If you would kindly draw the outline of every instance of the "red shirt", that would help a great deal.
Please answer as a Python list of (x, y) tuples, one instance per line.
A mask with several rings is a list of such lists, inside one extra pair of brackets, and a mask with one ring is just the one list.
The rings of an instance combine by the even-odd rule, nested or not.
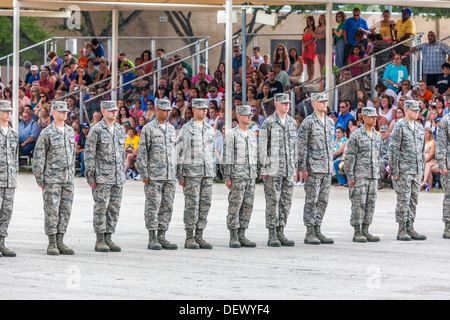
[(48, 93), (49, 99), (53, 99), (54, 93), (54, 87), (53, 83), (49, 80), (45, 81), (39, 80), (39, 87), (42, 87), (50, 89)]
[(419, 98), (423, 98), (427, 100), (429, 102), (431, 99), (433, 95), (432, 92), (431, 92), (428, 90), (426, 90), (424, 95), (420, 95)]

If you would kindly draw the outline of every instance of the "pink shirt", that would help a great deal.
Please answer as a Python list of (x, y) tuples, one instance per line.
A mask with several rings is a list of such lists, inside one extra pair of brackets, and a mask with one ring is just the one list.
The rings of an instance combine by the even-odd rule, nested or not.
[[(356, 62), (360, 60), (362, 60), (362, 58), (363, 57), (359, 56), (350, 55), (349, 60), (349, 64), (351, 64)], [(353, 76), (357, 76), (361, 74), (361, 67), (353, 67), (351, 68), (352, 74)]]

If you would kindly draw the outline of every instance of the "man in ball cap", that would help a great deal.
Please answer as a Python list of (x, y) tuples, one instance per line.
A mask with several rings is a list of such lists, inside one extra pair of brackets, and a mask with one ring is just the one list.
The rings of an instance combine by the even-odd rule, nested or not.
[(101, 101), (101, 110), (103, 119), (92, 127), (86, 140), (84, 157), (85, 163), (85, 175), (88, 183), (92, 189), (92, 193), (94, 201), (93, 218), (94, 231), (96, 235), (95, 251), (100, 252), (120, 252), (121, 248), (112, 241), (112, 236), (115, 232), (117, 223), (118, 222), (125, 179), (124, 173), (125, 169), (125, 144), (126, 136), (124, 128), (114, 121), (117, 117), (118, 109), (115, 101)]
[(295, 242), (286, 238), (284, 234), (284, 230), (291, 209), (295, 171), (295, 167), (297, 160), (297, 147), (296, 142), (297, 122), (288, 114), (290, 110), (290, 99), (289, 94), (282, 93), (274, 95), (274, 102), (276, 110), (273, 115), (267, 118), (261, 127), (259, 138), (259, 156), (261, 177), (265, 180), (264, 187), (266, 202), (266, 226), (269, 231), (268, 242), (268, 246), (278, 247), (283, 246), (294, 246)]
[(306, 244), (316, 245), (323, 244), (333, 244), (335, 241), (326, 237), (321, 233), (321, 226), (328, 203), (332, 177), (333, 163), (333, 152), (332, 147), (334, 139), (335, 125), (333, 120), (327, 116), (328, 110), (327, 106), (328, 100), (327, 93), (321, 93), (313, 93), (311, 96), (312, 105), (314, 109), (314, 113), (306, 118), (301, 124), (298, 137), (299, 171), (303, 173), (305, 190), (304, 223), (307, 229), (304, 242)]
[(374, 214), (378, 188), (378, 181), (380, 177), (380, 164), (381, 136), (375, 129), (375, 127), (378, 115), (376, 109), (372, 107), (366, 107), (362, 109), (364, 125), (353, 132), (347, 143), (347, 151), (344, 164), (345, 173), (349, 181), (350, 191), (350, 198), (352, 205), (350, 225), (354, 227), (353, 242), (377, 242), (381, 240), (377, 237), (372, 235), (368, 232), (369, 227), (372, 223)]
[(11, 107), (11, 102), (5, 100), (0, 102), (0, 256), (11, 257), (15, 257), (16, 253), (8, 249), (5, 245), (5, 239), (8, 235), (7, 230), (12, 217), (14, 201), (15, 190), (17, 186), (18, 161), (19, 143), (19, 138), (17, 133), (13, 131), (9, 124), (13, 110)]
[(416, 211), (425, 161), (425, 146), (424, 127), (416, 122), (419, 116), (421, 109), (417, 101), (413, 100), (404, 100), (405, 117), (396, 123), (392, 131), (389, 148), (389, 163), (395, 191), (397, 195), (397, 206), (395, 212), (396, 220), (399, 224), (399, 227), (397, 239), (401, 241), (420, 240), (425, 240), (426, 236), (418, 234), (414, 229), (413, 225), (416, 218)]
[(438, 163), (440, 171), (441, 177), (441, 182), (445, 190), (443, 205), (443, 222), (445, 223), (445, 227), (443, 237), (445, 239), (450, 239), (450, 177), (449, 173), (450, 165), (450, 114), (448, 114), (442, 118), (439, 124), (437, 143), (436, 148), (436, 159)]
[(185, 202), (184, 219), (186, 234), (185, 248), (192, 249), (212, 249), (212, 245), (207, 242), (203, 239), (203, 232), (207, 223), (207, 218), (211, 205), (213, 181), (216, 174), (214, 128), (204, 122), (208, 109), (208, 105), (206, 99), (192, 99), (192, 106), (194, 114), (194, 119), (183, 126), (179, 132), (176, 145), (177, 147), (177, 171), (176, 176), (179, 183), (183, 188), (185, 197)]
[(250, 105), (236, 106), (236, 113), (240, 124), (226, 134), (223, 147), (221, 168), (226, 185), (230, 190), (228, 198), (229, 203), (228, 208), (227, 223), (227, 227), (230, 231), (230, 247), (237, 248), (242, 246), (247, 247), (256, 247), (256, 243), (252, 242), (245, 237), (245, 232), (248, 227), (251, 217), (253, 209), (255, 186), (255, 180), (258, 176), (258, 168), (257, 141), (255, 133), (249, 129), (249, 125), (253, 116)]
[(163, 249), (174, 250), (178, 248), (178, 246), (169, 242), (165, 237), (167, 231), (172, 217), (174, 200), (176, 187), (176, 151), (175, 147), (176, 137), (176, 131), (173, 125), (168, 122), (172, 108), (169, 100), (158, 99), (155, 106), (156, 110), (156, 119), (146, 124), (143, 129), (141, 134), (137, 156), (136, 164), (136, 168), (142, 178), (144, 185), (145, 199), (145, 226), (149, 233), (149, 237), (148, 250), (159, 250)]
[(65, 124), (69, 110), (66, 102), (60, 101), (52, 101), (51, 106), (53, 122), (42, 131), (38, 139), (34, 152), (33, 167), (33, 171), (37, 184), (43, 191), (45, 222), (45, 232), (49, 239), (49, 244), (47, 250), (47, 254), (52, 255), (72, 255), (76, 253), (62, 242), (67, 229), (71, 214), (74, 191), (75, 161), (75, 132), (71, 127)]

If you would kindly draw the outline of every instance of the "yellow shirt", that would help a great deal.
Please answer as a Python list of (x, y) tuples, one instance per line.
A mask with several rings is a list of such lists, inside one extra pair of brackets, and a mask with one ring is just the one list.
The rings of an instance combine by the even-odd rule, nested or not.
[(133, 139), (129, 139), (131, 138), (129, 136), (126, 140), (125, 146), (125, 149), (138, 149), (140, 138), (138, 135), (135, 135)]
[[(397, 38), (398, 40), (402, 38), (405, 34), (406, 34), (410, 33), (412, 38), (415, 34), (415, 24), (412, 20), (411, 18), (407, 20), (404, 23), (402, 19), (401, 19), (397, 21), (395, 29), (397, 32)], [(409, 46), (410, 46), (410, 42), (406, 42), (402, 45)]]

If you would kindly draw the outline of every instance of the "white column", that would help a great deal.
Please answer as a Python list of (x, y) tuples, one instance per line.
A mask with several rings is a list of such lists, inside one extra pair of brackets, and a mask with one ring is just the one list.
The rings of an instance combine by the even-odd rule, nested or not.
[[(333, 45), (332, 36), (332, 4), (330, 1), (326, 6), (327, 13), (326, 14), (326, 66), (325, 64), (326, 70), (326, 89), (329, 90), (332, 86), (333, 81), (332, 76), (332, 43)], [(331, 95), (329, 95), (329, 101), (332, 102)], [(320, 74), (322, 74), (322, 70), (320, 70)]]
[(226, 101), (225, 110), (226, 108), (225, 119), (225, 124), (226, 132), (231, 131), (232, 117), (232, 93), (233, 89), (232, 68), (232, 57), (233, 53), (232, 34), (232, 0), (226, 0), (226, 33), (225, 37), (226, 41), (226, 57), (225, 59), (226, 71), (225, 97)]
[[(112, 9), (112, 46), (111, 53), (111, 74), (112, 72), (111, 81), (111, 89), (114, 90), (117, 88), (118, 61), (118, 9)], [(112, 100), (117, 101), (117, 91), (112, 91)]]
[(13, 24), (13, 84), (12, 82), (13, 90), (13, 98), (12, 102), (13, 112), (13, 129), (18, 133), (19, 117), (19, 72), (20, 58), (19, 54), (20, 48), (20, 1), (14, 0), (13, 5), (14, 9)]

